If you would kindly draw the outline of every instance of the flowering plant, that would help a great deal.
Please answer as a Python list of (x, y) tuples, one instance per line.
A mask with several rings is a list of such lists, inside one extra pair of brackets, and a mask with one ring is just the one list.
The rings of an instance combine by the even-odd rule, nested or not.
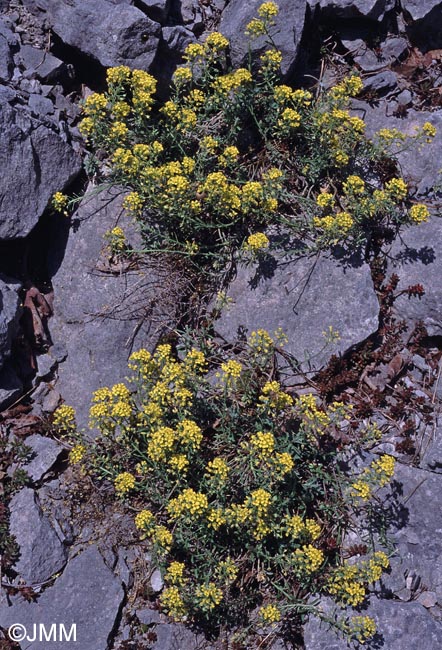
[[(258, 17), (249, 23), (246, 33), (250, 38), (267, 37), (268, 48), (257, 61), (251, 60), (247, 67), (229, 70), (227, 63), (229, 41), (219, 32), (210, 33), (204, 43), (191, 43), (184, 53), (186, 64), (175, 71), (168, 101), (157, 101), (155, 78), (146, 72), (122, 66), (107, 71), (108, 91), (89, 95), (83, 106), (85, 116), (79, 127), (88, 142), (92, 157), (97, 150), (106, 160), (109, 179), (128, 189), (124, 206), (140, 219), (146, 239), (146, 250), (181, 253), (201, 267), (207, 264), (220, 269), (236, 250), (255, 256), (267, 251), (269, 242), (264, 232), (269, 226), (282, 228), (314, 245), (327, 246), (339, 242), (360, 243), (369, 240), (371, 230), (426, 220), (428, 209), (420, 203), (411, 207), (406, 183), (391, 172), (387, 179), (381, 168), (391, 148), (407, 139), (404, 135), (383, 129), (371, 141), (366, 137), (364, 120), (350, 112), (350, 100), (364, 89), (361, 79), (353, 74), (331, 88), (317, 93), (302, 89), (295, 89), (281, 82), (280, 67), (282, 56), (273, 43), (272, 31), (278, 11), (276, 3), (266, 2), (258, 10)], [(411, 139), (431, 140), (435, 133), (435, 127), (428, 122)]]
[[(312, 393), (297, 396), (282, 387), (289, 377), (281, 364), (284, 335), (257, 330), (234, 357), (226, 357), (222, 349), (210, 356), (206, 353), (214, 346), (202, 343), (200, 350), (185, 343), (179, 353), (169, 344), (159, 345), (153, 355), (144, 349), (134, 352), (129, 360), (130, 375), (126, 382), (95, 391), (90, 412), (91, 424), (100, 434), (92, 443), (85, 440), (75, 445), (70, 459), (96, 478), (113, 483), (115, 497), (135, 509), (134, 523), (142, 540), (149, 545), (154, 565), (160, 568), (166, 585), (159, 599), (162, 609), (176, 620), (230, 627), (242, 625), (250, 634), (265, 626), (275, 633), (295, 618), (317, 610), (310, 597), (322, 593), (333, 598), (338, 605), (356, 607), (363, 602), (368, 585), (378, 580), (389, 564), (387, 555), (378, 549), (352, 564), (344, 560), (340, 545), (355, 508), (362, 514), (378, 489), (387, 485), (394, 472), (394, 458), (383, 454), (366, 469), (345, 472), (338, 461), (342, 458), (336, 433), (348, 429), (362, 445), (365, 428), (355, 426), (350, 405), (335, 401), (323, 406)], [(333, 622), (348, 636), (363, 642), (375, 629), (370, 618), (357, 616), (352, 622), (338, 617)], [(72, 410), (64, 405), (55, 415), (55, 422), (62, 431), (72, 431)], [(373, 425), (369, 426), (369, 439), (373, 440)]]

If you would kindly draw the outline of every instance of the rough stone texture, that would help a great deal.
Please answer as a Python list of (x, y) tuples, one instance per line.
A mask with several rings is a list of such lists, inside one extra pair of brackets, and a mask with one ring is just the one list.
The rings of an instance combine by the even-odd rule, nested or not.
[(15, 109), (4, 103), (0, 108), (0, 167), (2, 171), (0, 182), (0, 239), (10, 239), (26, 236), (37, 223), (53, 194), (57, 191), (61, 191), (73, 181), (80, 171), (81, 165), (79, 157), (57, 132), (48, 128), (40, 121), (31, 117), (23, 111)]
[[(377, 625), (378, 632), (375, 637), (373, 644), (366, 646), (382, 650), (414, 650), (421, 648), (428, 650), (439, 650), (442, 631), (442, 626), (440, 622), (436, 622), (421, 604), (415, 602), (405, 603), (379, 599), (372, 597), (368, 608), (363, 610), (362, 615), (367, 615), (373, 617)], [(325, 624), (321, 624), (317, 619), (311, 618), (304, 628), (304, 636), (305, 650), (348, 650), (347, 641), (337, 637), (336, 633)]]
[(354, 101), (355, 114), (364, 118), (367, 125), (367, 135), (369, 136), (383, 128), (396, 128), (409, 135), (413, 135), (425, 122), (429, 122), (436, 127), (437, 133), (431, 144), (426, 144), (420, 147), (412, 145), (398, 155), (398, 159), (403, 176), (417, 196), (425, 196), (431, 193), (435, 184), (440, 182), (440, 177), (438, 173), (441, 167), (440, 158), (440, 153), (442, 146), (442, 111), (433, 112), (409, 110), (405, 120), (391, 115), (391, 106), (386, 101), (382, 101), (376, 106), (370, 106), (364, 102)]
[(33, 450), (34, 456), (29, 463), (23, 467), (26, 472), (34, 482), (40, 481), (49, 470), (53, 467), (63, 450), (57, 442), (49, 438), (36, 434), (27, 437), (25, 443)]
[(10, 354), (11, 344), (13, 339), (17, 332), (19, 321), (21, 315), (20, 302), (18, 291), (21, 285), (16, 281), (0, 275), (0, 369)]
[(0, 370), (0, 410), (1, 410), (9, 406), (17, 400), (21, 396), (23, 389), (22, 381), (20, 380), (11, 364), (7, 361)]
[(342, 43), (352, 56), (355, 62), (360, 66), (361, 70), (368, 72), (372, 72), (380, 70), (394, 63), (404, 55), (408, 48), (408, 42), (405, 38), (397, 37), (390, 37), (380, 45), (379, 51), (375, 52), (369, 48), (366, 42), (360, 38), (341, 38)]
[[(201, 647), (202, 639), (183, 625), (161, 624), (155, 626), (156, 641), (152, 646), (152, 650), (197, 650)], [(209, 649), (205, 644), (205, 648)]]
[(0, 81), (9, 81), (12, 76), (14, 68), (14, 63), (13, 54), (18, 48), (18, 38), (0, 17)]
[(411, 227), (404, 231), (400, 238), (394, 243), (388, 256), (389, 262), (388, 273), (397, 273), (400, 279), (398, 290), (402, 290), (411, 285), (422, 284), (426, 293), (421, 298), (401, 296), (396, 300), (394, 308), (397, 315), (412, 323), (422, 320), (430, 335), (442, 335), (442, 287), (440, 281), (442, 270), (442, 220), (436, 217), (427, 222)]
[(396, 88), (398, 79), (396, 74), (390, 70), (385, 70), (387, 71), (380, 72), (364, 80), (364, 90), (367, 92), (372, 92), (378, 95), (383, 95), (391, 91)]
[(428, 469), (436, 473), (442, 474), (442, 427), (440, 421), (439, 424), (434, 431), (431, 431), (429, 439), (424, 440), (423, 447), (421, 451), (421, 467)]
[[(250, 332), (258, 328), (265, 328), (271, 333), (280, 326), (290, 340), (286, 348), (305, 367), (319, 368), (332, 353), (343, 352), (355, 344), (361, 342), (377, 330), (379, 305), (374, 292), (368, 265), (353, 266), (342, 266), (336, 259), (322, 255), (318, 258), (298, 258), (291, 262), (281, 263), (265, 277), (254, 279), (254, 269), (240, 267), (236, 278), (226, 293), (236, 303), (225, 310), (215, 325), (216, 330), (229, 341), (235, 339), (239, 329), (245, 327)], [(337, 345), (324, 350), (325, 343), (323, 334), (331, 326), (340, 333), (342, 338)], [(312, 355), (311, 361), (306, 360)]]
[[(289, 75), (295, 64), (304, 25), (307, 4), (306, 0), (282, 0), (278, 3), (280, 11), (275, 20), (276, 24), (274, 28), (275, 33), (274, 40), (277, 47), (281, 50), (283, 57), (281, 68), (284, 75)], [(262, 3), (261, 0), (252, 0), (248, 2), (241, 0), (231, 0), (223, 12), (219, 29), (230, 41), (232, 62), (236, 65), (243, 64), (247, 57), (249, 49), (248, 38), (244, 36), (246, 26), (257, 14), (257, 10)], [(265, 48), (265, 37), (252, 41), (252, 52), (256, 54), (261, 53)]]
[(149, 18), (141, 11), (135, 7), (124, 3), (115, 5), (107, 0), (50, 0), (39, 0), (39, 5), (46, 9), (53, 29), (63, 42), (98, 61), (103, 66), (129, 65), (134, 68), (149, 69), (155, 57), (161, 33), (161, 26)]
[(411, 22), (408, 27), (408, 31), (411, 39), (415, 41), (423, 51), (442, 47), (442, 36), (441, 32), (442, 26), (442, 4), (440, 0), (402, 0), (402, 7), (406, 15), (411, 18)]
[[(94, 196), (86, 196), (73, 218), (71, 232), (63, 231), (69, 227), (67, 223), (60, 222), (60, 231), (54, 236), (53, 249), (50, 255), (50, 270), (55, 294), (54, 315), (50, 322), (51, 337), (54, 343), (66, 343), (67, 360), (58, 367), (59, 381), (57, 385), (65, 401), (75, 407), (80, 427), (87, 426), (92, 391), (102, 386), (122, 381), (127, 374), (127, 360), (132, 350), (146, 345), (151, 347), (156, 342), (158, 330), (146, 315), (150, 308), (167, 309), (166, 302), (161, 299), (160, 282), (151, 269), (145, 266), (124, 273), (105, 271), (109, 256), (105, 249), (104, 233), (118, 224), (127, 232), (129, 242), (136, 247), (141, 245), (134, 231), (132, 239), (130, 233), (131, 223), (123, 213), (121, 206), (123, 195), (117, 191), (111, 194), (104, 192)], [(169, 316), (164, 313), (158, 319), (158, 328), (167, 326)], [(101, 264), (104, 271), (99, 270)]]
[(65, 63), (53, 55), (49, 52), (43, 51), (30, 45), (23, 45), (16, 57), (16, 62), (24, 68), (24, 73), (27, 78), (36, 78), (46, 83), (56, 82), (66, 73), (67, 67)]
[(138, 3), (139, 8), (143, 10), (149, 18), (153, 20), (162, 24), (166, 22), (169, 12), (171, 4), (171, 0), (139, 0)]
[(442, 603), (442, 539), (440, 533), (442, 529), (442, 512), (435, 502), (442, 488), (442, 477), (438, 474), (399, 464), (396, 468), (393, 485), (402, 505), (392, 511), (391, 532), (393, 541), (397, 549), (397, 559), (389, 575), (385, 575), (382, 580), (385, 592), (389, 594), (393, 593), (404, 600), (409, 600), (413, 595), (404, 593), (404, 587), (415, 595), (425, 591), (435, 592), (438, 603)]
[(69, 562), (64, 572), (56, 581), (54, 585), (46, 590), (35, 603), (18, 602), (10, 607), (0, 606), (0, 619), (2, 627), (6, 628), (19, 621), (29, 629), (35, 624), (44, 624), (49, 631), (51, 624), (64, 624), (68, 633), (72, 624), (76, 624), (76, 642), (35, 641), (26, 645), (27, 650), (49, 650), (68, 650), (71, 646), (81, 648), (81, 650), (107, 650), (109, 637), (113, 629), (124, 597), (124, 593), (120, 582), (105, 565), (96, 546), (91, 546)]
[(10, 531), (15, 537), (20, 548), (20, 556), (14, 568), (21, 578), (27, 583), (42, 583), (62, 569), (66, 562), (67, 552), (60, 539), (43, 513), (39, 504), (36, 494), (32, 489), (25, 488), (12, 497), (10, 504)]
[(395, 0), (309, 0), (309, 4), (314, 8), (319, 6), (327, 15), (332, 15), (338, 18), (355, 18), (362, 17), (381, 21), (384, 17), (386, 12), (391, 11), (395, 5)]

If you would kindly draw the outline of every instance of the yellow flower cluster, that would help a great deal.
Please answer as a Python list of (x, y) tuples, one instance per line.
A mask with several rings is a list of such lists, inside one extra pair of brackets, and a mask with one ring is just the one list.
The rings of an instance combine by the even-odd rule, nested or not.
[(422, 132), (426, 135), (427, 139), (427, 143), (431, 143), (432, 139), (436, 136), (437, 132), (437, 131), (436, 127), (429, 122), (425, 122), (422, 127)]
[(69, 199), (66, 195), (60, 192), (56, 192), (52, 198), (52, 206), (54, 210), (68, 217), (67, 206), (68, 208)]
[(285, 131), (298, 128), (301, 123), (301, 114), (297, 111), (291, 108), (286, 108), (282, 111), (278, 124), (279, 128)]
[(154, 516), (150, 510), (144, 509), (136, 515), (135, 520), (135, 524), (136, 528), (144, 533), (150, 533), (155, 522)]
[(282, 410), (289, 407), (293, 404), (293, 398), (282, 390), (279, 382), (275, 381), (266, 382), (266, 383), (263, 387), (259, 397), (260, 407), (267, 409), (271, 409)]
[(205, 612), (210, 612), (221, 603), (223, 596), (222, 591), (212, 582), (210, 582), (206, 585), (199, 585), (195, 591), (195, 595), (197, 599), (200, 609)]
[(220, 562), (217, 566), (216, 573), (223, 579), (227, 582), (231, 582), (235, 580), (238, 574), (238, 569), (233, 560), (229, 557), (225, 560)]
[(139, 193), (134, 191), (129, 193), (123, 200), (123, 207), (130, 212), (136, 215), (140, 215), (142, 211), (144, 206), (144, 202), (142, 198)]
[(281, 613), (276, 605), (270, 604), (260, 608), (259, 613), (260, 618), (265, 625), (269, 625), (281, 621)]
[(75, 409), (71, 406), (65, 405), (60, 405), (54, 413), (53, 421), (53, 425), (58, 429), (63, 432), (68, 433), (75, 431), (76, 429)]
[(312, 542), (318, 539), (321, 533), (321, 527), (314, 519), (308, 518), (304, 520), (298, 515), (294, 515), (290, 516), (286, 516), (285, 525), (286, 534), (294, 539), (298, 539), (300, 537), (308, 537)]
[(207, 496), (199, 492), (195, 492), (192, 488), (187, 488), (177, 497), (169, 501), (167, 508), (167, 510), (172, 519), (177, 519), (181, 517), (188, 517), (197, 518), (202, 516), (208, 510), (208, 503)]
[(407, 185), (402, 178), (393, 178), (385, 184), (385, 190), (392, 199), (396, 201), (401, 201), (405, 199), (407, 195), (408, 191)]
[(304, 574), (309, 575), (318, 571), (324, 561), (324, 554), (321, 550), (316, 548), (313, 545), (309, 544), (301, 547), (301, 549), (296, 549), (294, 552), (294, 557), (296, 564), (295, 571), (299, 574)]
[(251, 352), (255, 354), (267, 356), (268, 354), (273, 352), (274, 346), (274, 340), (266, 330), (262, 329), (257, 330), (252, 332), (248, 340), (248, 344)]
[[(242, 364), (237, 361), (232, 359), (225, 362), (221, 364), (221, 369), (224, 373), (221, 377), (223, 383), (228, 387), (234, 386), (241, 375), (242, 369)], [(218, 372), (216, 376), (221, 376)]]
[(372, 473), (374, 473), (376, 483), (381, 487), (383, 487), (389, 483), (394, 474), (395, 466), (395, 458), (389, 455), (384, 454), (377, 460), (372, 462), (370, 468), (371, 466)]
[(209, 476), (216, 478), (223, 482), (227, 480), (229, 469), (227, 464), (221, 457), (217, 457), (210, 461), (207, 465), (206, 471)]
[(368, 616), (353, 616), (350, 620), (346, 627), (346, 631), (349, 636), (357, 640), (362, 645), (368, 640), (372, 638), (375, 634), (377, 629), (374, 620)]
[(260, 58), (262, 64), (262, 68), (267, 71), (277, 71), (280, 67), (282, 60), (282, 53), (275, 49), (268, 49)]
[(110, 230), (105, 233), (104, 237), (108, 240), (110, 250), (114, 254), (122, 253), (127, 247), (127, 243), (125, 234), (122, 228), (117, 226)]
[(82, 461), (85, 455), (86, 451), (86, 447), (82, 444), (76, 444), (70, 451), (69, 456), (69, 460), (71, 464), (77, 464)]
[(168, 567), (167, 571), (165, 575), (165, 579), (169, 584), (181, 586), (184, 581), (184, 574), (185, 566), (183, 562), (173, 561)]
[(178, 587), (175, 585), (165, 589), (160, 596), (160, 601), (161, 605), (172, 618), (178, 621), (182, 620), (186, 613), (186, 608)]
[(242, 88), (248, 86), (252, 81), (252, 75), (246, 68), (238, 68), (236, 71), (220, 76), (213, 82), (212, 87), (215, 95), (218, 99), (223, 100), (228, 96)]
[(117, 475), (114, 481), (114, 485), (116, 493), (121, 496), (127, 493), (135, 487), (136, 482), (135, 478), (130, 472), (124, 472)]
[(366, 590), (356, 565), (349, 565), (347, 564), (334, 570), (327, 582), (327, 589), (330, 594), (337, 599), (338, 602), (355, 607), (362, 603), (366, 594)]
[(317, 205), (322, 209), (331, 208), (333, 207), (335, 203), (335, 199), (334, 195), (328, 192), (322, 192), (317, 196), (316, 201)]
[(250, 437), (250, 443), (253, 450), (257, 452), (259, 456), (266, 457), (270, 456), (274, 452), (275, 444), (275, 439), (272, 433), (265, 433), (260, 431)]
[(296, 401), (296, 405), (301, 411), (304, 421), (311, 430), (316, 433), (324, 433), (326, 428), (330, 425), (331, 421), (330, 417), (327, 412), (318, 407), (315, 397), (311, 394), (306, 394), (300, 396)]
[(365, 182), (359, 176), (355, 175), (351, 175), (347, 177), (347, 180), (343, 184), (343, 190), (345, 194), (350, 195), (359, 195), (364, 194), (365, 190)]
[(427, 221), (430, 215), (430, 213), (426, 205), (422, 204), (415, 204), (410, 208), (409, 214), (411, 221), (418, 224)]
[(269, 244), (269, 240), (265, 234), (261, 232), (256, 233), (252, 234), (247, 238), (244, 248), (255, 253), (263, 250), (268, 248)]

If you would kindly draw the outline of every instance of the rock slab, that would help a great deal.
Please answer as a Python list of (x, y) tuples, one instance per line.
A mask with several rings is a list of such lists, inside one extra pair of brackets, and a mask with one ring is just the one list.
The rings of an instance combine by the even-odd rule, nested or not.
[(36, 584), (43, 583), (64, 567), (67, 557), (67, 551), (40, 507), (36, 493), (31, 488), (25, 488), (12, 497), (10, 504), (10, 531), (15, 537), (20, 549), (20, 556), (14, 569), (27, 584)]
[[(296, 357), (304, 369), (317, 369), (323, 365), (332, 353), (341, 352), (362, 341), (375, 332), (378, 326), (379, 305), (373, 288), (369, 267), (364, 264), (357, 266), (344, 266), (334, 258), (322, 255), (317, 258), (300, 257), (291, 261), (277, 263), (275, 269), (263, 270), (261, 277), (256, 277), (254, 269), (249, 267), (239, 267), (237, 275), (227, 292), (227, 296), (235, 302), (226, 308), (215, 325), (217, 332), (232, 342), (244, 328), (249, 333), (259, 328), (267, 329), (271, 335), (276, 329), (281, 328), (289, 339), (285, 349)], [(325, 349), (325, 333), (330, 327), (340, 333), (341, 340), (334, 346)]]
[(10, 607), (0, 606), (0, 625), (5, 628), (20, 622), (32, 634), (33, 625), (43, 624), (48, 631), (54, 623), (57, 627), (62, 624), (69, 633), (72, 625), (76, 625), (76, 641), (54, 641), (36, 640), (26, 645), (27, 650), (66, 650), (75, 646), (83, 650), (107, 650), (109, 646), (109, 638), (115, 625), (124, 596), (124, 592), (120, 582), (106, 566), (96, 546), (91, 546), (69, 562), (64, 572), (51, 587), (46, 590), (35, 603), (19, 602)]

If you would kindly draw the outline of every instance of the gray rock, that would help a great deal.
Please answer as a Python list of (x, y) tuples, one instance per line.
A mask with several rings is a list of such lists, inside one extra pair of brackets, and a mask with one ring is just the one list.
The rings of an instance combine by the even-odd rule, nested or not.
[[(281, 50), (283, 57), (281, 68), (283, 75), (290, 75), (295, 65), (303, 30), (307, 4), (306, 0), (281, 0), (278, 4), (280, 12), (275, 20), (276, 24), (274, 28), (275, 33), (274, 40), (277, 47)], [(251, 0), (247, 2), (240, 0), (232, 0), (223, 11), (219, 29), (230, 41), (232, 62), (236, 65), (241, 65), (246, 61), (249, 51), (248, 37), (244, 36), (246, 26), (257, 14), (257, 10), (262, 3), (261, 0)], [(254, 55), (260, 54), (265, 48), (265, 38), (261, 37), (252, 41), (251, 48)]]
[[(377, 631), (374, 647), (389, 650), (415, 650), (420, 647), (430, 650), (439, 650), (442, 631), (442, 626), (440, 622), (435, 621), (422, 605), (416, 602), (404, 603), (372, 597), (368, 606), (361, 614), (371, 616), (376, 621)], [(348, 650), (347, 642), (343, 638), (338, 638), (335, 632), (326, 623), (320, 623), (318, 619), (311, 618), (304, 628), (304, 638), (305, 650)]]
[(201, 646), (202, 638), (194, 633), (188, 628), (180, 624), (160, 624), (155, 627), (156, 640), (152, 646), (152, 650), (198, 650)]
[(37, 116), (46, 116), (54, 113), (55, 108), (53, 102), (49, 99), (38, 94), (31, 94), (29, 98), (28, 104), (31, 111)]
[(422, 468), (429, 469), (435, 473), (442, 474), (442, 427), (435, 428), (434, 432), (431, 430), (429, 439), (424, 440), (421, 451), (421, 461), (420, 465)]
[(23, 385), (9, 361), (7, 361), (0, 370), (0, 410), (6, 408), (12, 404), (21, 396), (23, 389)]
[(387, 70), (364, 79), (364, 91), (382, 95), (396, 88), (398, 80), (397, 75), (393, 71)]
[(23, 67), (27, 78), (36, 78), (45, 83), (54, 83), (60, 80), (67, 73), (67, 67), (65, 63), (50, 53), (39, 49), (29, 45), (23, 45), (16, 57), (17, 63)]
[(0, 17), (0, 81), (9, 81), (12, 77), (14, 69), (14, 60), (13, 56), (14, 52), (18, 50), (19, 44), (18, 38), (5, 22), (5, 20)]
[(122, 65), (149, 70), (156, 53), (161, 33), (161, 26), (149, 18), (141, 11), (135, 7), (124, 3), (115, 5), (107, 0), (41, 0), (41, 4), (46, 10), (53, 30), (64, 43), (91, 57), (105, 67)]
[[(54, 314), (50, 322), (51, 337), (55, 344), (65, 343), (68, 355), (66, 361), (59, 366), (57, 387), (66, 402), (76, 408), (79, 427), (87, 427), (92, 392), (103, 385), (110, 385), (123, 380), (127, 373), (127, 360), (132, 350), (145, 346), (151, 347), (156, 343), (158, 334), (173, 322), (175, 305), (168, 304), (161, 297), (161, 281), (147, 264), (126, 273), (111, 272), (104, 234), (117, 224), (123, 227), (132, 246), (139, 249), (142, 244), (130, 219), (123, 212), (121, 205), (123, 195), (120, 190), (85, 196), (73, 219), (74, 228), (69, 232), (69, 224), (65, 221), (58, 221), (59, 232), (54, 234), (49, 262), (55, 298)], [(150, 319), (150, 311), (157, 315), (154, 323)]]
[(144, 11), (149, 18), (163, 25), (166, 22), (169, 12), (171, 4), (171, 0), (138, 0), (138, 7), (143, 11)]
[(34, 456), (29, 463), (24, 466), (25, 471), (34, 482), (40, 481), (44, 476), (55, 464), (63, 450), (61, 446), (56, 441), (38, 434), (34, 434), (26, 438), (26, 445), (32, 448)]
[(164, 582), (162, 577), (161, 572), (159, 569), (155, 569), (152, 574), (151, 577), (150, 583), (151, 583), (152, 590), (157, 593), (161, 591), (162, 590), (164, 586)]
[(398, 287), (399, 291), (404, 290), (411, 285), (422, 284), (426, 293), (420, 298), (410, 298), (405, 295), (399, 297), (394, 304), (394, 310), (398, 317), (405, 319), (410, 323), (423, 322), (430, 336), (442, 334), (442, 287), (439, 280), (442, 269), (442, 220), (433, 217), (430, 221), (409, 228), (403, 232), (400, 238), (395, 241), (389, 253), (389, 261), (388, 274), (397, 273), (400, 279)]
[(1, 107), (0, 116), (0, 167), (2, 171), (0, 182), (0, 208), (2, 215), (0, 219), (0, 239), (10, 239), (26, 236), (36, 224), (46, 208), (51, 197), (57, 191), (61, 191), (71, 183), (81, 170), (81, 160), (69, 145), (55, 131), (48, 128), (40, 121), (29, 116), (25, 111), (13, 108), (6, 104)]
[(440, 533), (442, 529), (442, 512), (437, 504), (438, 496), (442, 487), (442, 477), (438, 474), (427, 472), (413, 467), (397, 464), (394, 480), (394, 486), (400, 497), (401, 506), (396, 509), (391, 531), (398, 555), (402, 562), (400, 571), (413, 579), (409, 584), (407, 581), (407, 588), (416, 589), (416, 585), (425, 590), (435, 592), (439, 602), (442, 598), (442, 539)]
[(438, 598), (435, 592), (434, 592), (427, 591), (423, 592), (418, 596), (417, 601), (426, 608), (430, 608), (435, 606), (438, 602)]
[(402, 8), (405, 14), (411, 18), (408, 30), (411, 40), (418, 44), (423, 51), (427, 51), (442, 46), (442, 37), (441, 33), (442, 23), (442, 4), (440, 0), (402, 0)]
[(57, 362), (50, 353), (46, 353), (38, 356), (37, 359), (37, 367), (36, 378), (42, 378), (47, 377), (53, 370), (57, 364)]
[(22, 622), (28, 630), (32, 630), (34, 625), (44, 624), (47, 630), (55, 623), (57, 627), (63, 623), (68, 634), (72, 625), (76, 625), (76, 641), (58, 641), (53, 641), (37, 640), (26, 645), (27, 650), (47, 650), (50, 644), (51, 650), (66, 650), (72, 646), (87, 650), (107, 650), (109, 646), (109, 638), (115, 625), (124, 596), (120, 582), (105, 565), (99, 552), (95, 546), (91, 546), (69, 562), (63, 574), (58, 578), (53, 586), (45, 590), (36, 603), (17, 602), (10, 607), (0, 606), (0, 618), (3, 627), (7, 628), (17, 622)]
[(405, 120), (391, 115), (391, 106), (385, 101), (379, 102), (378, 106), (370, 106), (364, 102), (354, 101), (356, 114), (363, 116), (367, 126), (367, 135), (371, 136), (375, 132), (383, 128), (396, 128), (409, 135), (413, 135), (425, 122), (430, 122), (436, 127), (437, 133), (431, 144), (426, 144), (422, 146), (410, 146), (397, 155), (403, 176), (417, 196), (427, 196), (432, 193), (435, 185), (440, 182), (439, 171), (441, 167), (439, 153), (442, 147), (442, 110), (433, 112), (409, 110)]
[(22, 311), (20, 306), (21, 302), (18, 293), (21, 285), (15, 280), (0, 275), (0, 369), (5, 361), (10, 355), (12, 341), (18, 331), (19, 321)]
[(182, 55), (188, 45), (196, 41), (196, 39), (193, 33), (185, 27), (179, 25), (177, 26), (167, 26), (162, 29), (163, 39), (163, 48), (165, 45), (170, 54), (173, 52), (177, 55)]
[(143, 625), (151, 625), (156, 624), (161, 622), (161, 616), (158, 610), (146, 609), (138, 609), (135, 613), (139, 621)]
[(371, 50), (363, 39), (357, 38), (342, 39), (342, 43), (353, 57), (355, 61), (363, 71), (371, 72), (379, 70), (392, 64), (402, 57), (408, 49), (408, 43), (406, 39), (401, 37), (391, 37), (382, 43), (378, 52)]
[(12, 497), (10, 504), (10, 531), (15, 537), (20, 548), (20, 557), (13, 568), (26, 583), (42, 583), (62, 569), (66, 562), (67, 556), (67, 551), (45, 515), (42, 511), (36, 494), (32, 489), (25, 488)]
[[(216, 330), (228, 340), (234, 340), (240, 328), (246, 328), (249, 334), (260, 327), (272, 333), (280, 326), (290, 340), (285, 349), (295, 356), (304, 368), (318, 368), (325, 363), (332, 353), (343, 352), (375, 332), (378, 326), (378, 302), (374, 292), (369, 268), (366, 264), (345, 267), (332, 257), (322, 255), (317, 259), (301, 257), (290, 262), (281, 263), (258, 279), (254, 278), (255, 271), (250, 268), (239, 267), (236, 279), (232, 283), (226, 294), (235, 301), (223, 313), (215, 325)], [(331, 326), (340, 333), (341, 339), (336, 345), (325, 349), (324, 333)]]
[(386, 13), (395, 8), (395, 0), (309, 0), (309, 3), (312, 8), (319, 7), (325, 12), (326, 16), (335, 16), (338, 18), (358, 18), (362, 17), (378, 21), (382, 21)]

